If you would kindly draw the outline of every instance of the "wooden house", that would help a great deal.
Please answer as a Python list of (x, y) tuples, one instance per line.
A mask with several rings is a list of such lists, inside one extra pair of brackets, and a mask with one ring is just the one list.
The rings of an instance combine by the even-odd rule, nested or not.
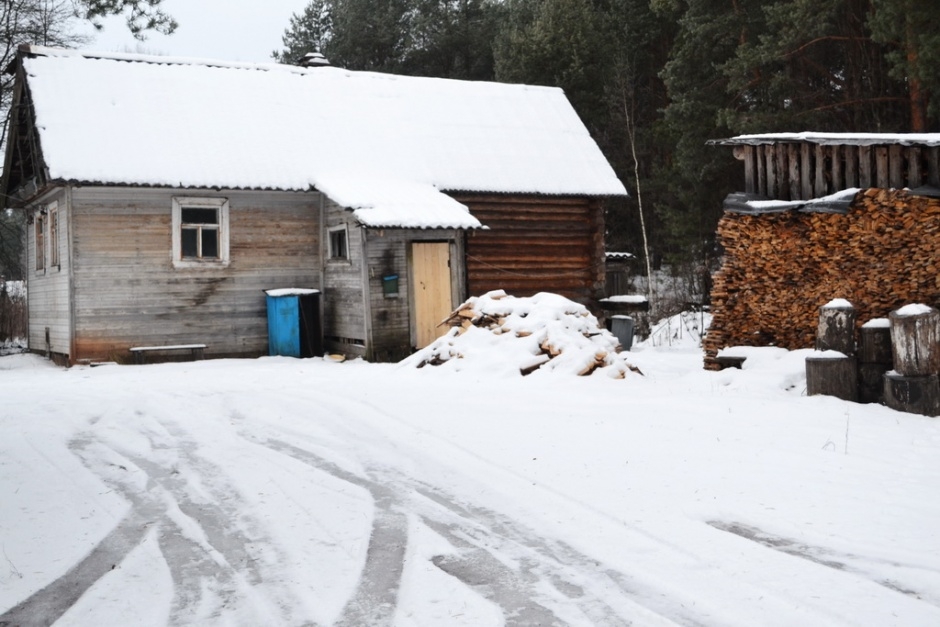
[(790, 349), (814, 347), (820, 308), (834, 299), (846, 299), (855, 307), (859, 326), (913, 302), (940, 305), (940, 134), (806, 133), (781, 133), (741, 136), (712, 142), (730, 148), (743, 163), (744, 188), (729, 195), (724, 204), (725, 212), (717, 228), (724, 252), (722, 266), (714, 277), (711, 296), (713, 320), (704, 344), (706, 368), (721, 369), (718, 353), (725, 347), (743, 345), (773, 345)]
[(395, 76), (333, 68), (214, 62), (125, 54), (101, 54), (23, 46), (9, 70), (17, 76), (1, 192), (9, 205), (26, 211), (28, 226), (29, 347), (69, 363), (127, 358), (129, 347), (204, 344), (206, 356), (257, 356), (268, 352), (265, 289), (306, 288), (319, 290), (325, 350), (380, 360), (395, 360), (440, 335), (439, 322), (465, 297), (498, 288), (520, 295), (552, 290), (585, 303), (602, 296), (604, 277), (602, 200), (627, 193), (559, 88)]

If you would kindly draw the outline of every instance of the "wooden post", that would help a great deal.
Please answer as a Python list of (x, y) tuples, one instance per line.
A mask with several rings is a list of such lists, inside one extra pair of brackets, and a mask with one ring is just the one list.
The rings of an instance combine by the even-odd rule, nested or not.
[(757, 179), (757, 193), (762, 196), (769, 197), (767, 190), (765, 160), (764, 147), (758, 144), (755, 148)]
[(787, 145), (787, 157), (788, 167), (790, 200), (802, 200), (799, 177), (800, 164), (797, 145), (792, 143)]
[(892, 144), (889, 148), (889, 184), (891, 188), (899, 189), (904, 187), (902, 176), (902, 163), (901, 146), (898, 144)]
[(764, 145), (765, 155), (765, 160), (767, 184), (767, 194), (768, 198), (777, 199), (777, 190), (776, 163), (774, 145)]
[(848, 145), (843, 147), (845, 156), (845, 188), (859, 187), (858, 176), (858, 149), (856, 146)]
[(893, 372), (884, 374), (884, 398), (886, 406), (899, 411), (929, 416), (940, 416), (940, 385), (937, 374), (913, 377), (900, 375)]
[(775, 153), (776, 151), (775, 165), (777, 185), (777, 198), (784, 200), (790, 200), (788, 179), (787, 150), (786, 144), (782, 143), (777, 143)]
[(830, 351), (806, 357), (807, 395), (827, 395), (854, 402), (858, 401), (858, 384), (856, 358)]
[(812, 174), (813, 170), (812, 165), (810, 144), (803, 142), (801, 146), (801, 200), (808, 200), (813, 198)]
[(855, 331), (856, 313), (854, 307), (847, 301), (843, 299), (836, 299), (820, 308), (819, 319), (815, 346), (817, 351), (837, 351), (849, 357), (856, 353)]
[(876, 173), (876, 186), (879, 188), (889, 188), (888, 167), (888, 150), (886, 146), (877, 146), (875, 149)]
[(921, 149), (917, 146), (911, 146), (906, 149), (907, 161), (907, 187), (911, 189), (917, 188), (923, 184), (923, 177), (921, 165)]
[(828, 194), (825, 178), (825, 169), (826, 160), (825, 156), (826, 148), (818, 143), (815, 147), (815, 178), (814, 191), (815, 197), (821, 197)]
[(858, 146), (859, 166), (859, 187), (863, 189), (872, 188), (871, 146)]
[(932, 146), (927, 149), (928, 179), (928, 184), (940, 187), (940, 147), (936, 146)]
[(830, 147), (831, 154), (830, 158), (831, 164), (831, 191), (834, 193), (847, 187), (844, 183), (842, 175), (842, 163), (840, 151), (840, 148), (837, 144)]
[(911, 304), (889, 314), (894, 368), (900, 375), (911, 377), (923, 376), (940, 373), (940, 310), (925, 305)]
[(743, 151), (743, 156), (745, 168), (745, 192), (749, 194), (753, 194), (757, 192), (757, 189), (755, 177), (755, 147), (751, 145), (745, 145)]

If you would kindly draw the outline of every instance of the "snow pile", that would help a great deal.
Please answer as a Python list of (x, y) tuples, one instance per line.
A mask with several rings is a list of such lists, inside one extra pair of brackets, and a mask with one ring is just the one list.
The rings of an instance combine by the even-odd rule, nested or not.
[(918, 316), (930, 313), (934, 309), (926, 304), (916, 303), (912, 303), (904, 306), (894, 312), (896, 316), (901, 317)]
[(557, 294), (541, 293), (526, 298), (509, 296), (501, 289), (468, 300), (441, 323), (454, 327), (448, 333), (402, 362), (406, 366), (445, 365), (460, 371), (475, 367), (485, 372), (501, 371), (526, 375), (536, 372), (557, 372), (582, 376), (601, 371), (615, 378), (623, 378), (627, 371), (640, 372), (628, 363), (615, 336), (600, 326), (596, 318), (583, 306)]

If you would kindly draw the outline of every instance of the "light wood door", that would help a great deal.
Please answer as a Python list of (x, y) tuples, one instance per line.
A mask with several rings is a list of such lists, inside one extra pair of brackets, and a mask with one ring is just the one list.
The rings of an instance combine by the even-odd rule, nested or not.
[(416, 348), (423, 348), (432, 342), (447, 329), (437, 326), (453, 311), (450, 265), (450, 244), (446, 243), (412, 243), (412, 267), (414, 291), (414, 316), (416, 331)]

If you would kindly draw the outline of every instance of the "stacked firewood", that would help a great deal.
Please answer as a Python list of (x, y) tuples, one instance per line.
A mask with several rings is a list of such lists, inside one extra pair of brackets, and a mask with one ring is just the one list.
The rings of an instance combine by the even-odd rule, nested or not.
[(622, 379), (629, 372), (642, 373), (627, 361), (629, 353), (623, 352), (617, 337), (602, 327), (585, 306), (556, 294), (540, 293), (530, 297), (512, 297), (499, 289), (477, 297), (471, 297), (442, 321), (440, 325), (452, 327), (449, 331), (402, 362), (420, 368), (426, 366), (447, 366), (460, 369), (477, 368), (516, 371), (523, 375), (551, 372), (584, 376), (596, 373)]
[[(479, 311), (475, 299), (464, 303), (441, 323), (457, 329), (457, 335), (461, 334), (471, 327), (484, 329), (496, 335), (510, 333), (519, 338), (530, 337), (533, 333), (532, 329), (514, 328), (507, 324), (507, 316)], [(539, 342), (540, 354), (534, 357), (531, 362), (522, 366), (519, 371), (525, 376), (538, 369), (551, 360), (561, 355), (564, 350), (548, 333)], [(576, 374), (581, 377), (590, 374), (595, 370), (610, 365), (609, 361), (612, 353), (619, 352), (619, 346), (609, 346), (605, 348), (598, 346), (591, 359), (584, 360)], [(582, 312), (574, 311), (569, 314), (586, 317), (590, 315), (586, 310)], [(494, 301), (505, 297), (496, 293)], [(630, 371), (639, 372), (635, 367), (629, 366)], [(623, 372), (618, 376), (623, 377)]]
[(706, 369), (719, 369), (716, 357), (721, 348), (738, 345), (759, 346), (771, 345), (792, 349), (813, 347), (819, 308), (834, 298), (846, 298), (858, 308), (858, 324), (887, 316), (889, 312), (911, 302), (940, 306), (940, 200), (914, 196), (903, 190), (869, 189), (858, 194), (847, 214), (788, 212), (756, 215), (726, 212), (717, 229), (725, 254), (723, 266), (714, 277), (712, 295), (713, 322), (704, 341)]

